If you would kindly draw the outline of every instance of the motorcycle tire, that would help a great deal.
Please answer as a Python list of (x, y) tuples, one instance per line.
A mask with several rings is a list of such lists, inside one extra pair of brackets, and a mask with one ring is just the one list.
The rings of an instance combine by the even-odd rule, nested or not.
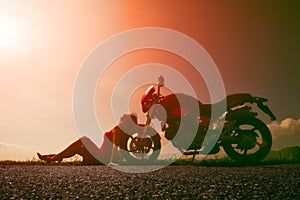
[[(140, 165), (152, 163), (156, 161), (159, 155), (161, 150), (161, 146), (160, 137), (158, 133), (152, 128), (151, 127), (147, 127), (145, 132), (143, 133), (143, 137), (139, 137), (137, 133), (127, 137), (127, 139), (123, 141), (120, 147), (121, 153), (124, 158), (125, 158), (126, 162), (126, 164), (130, 165), (132, 164), (137, 165), (135, 164)], [(140, 131), (145, 131), (144, 127), (140, 129)]]
[[(230, 135), (236, 134), (232, 137), (239, 137), (239, 133), (250, 134), (243, 138), (249, 138), (246, 144), (245, 140), (240, 142), (239, 144), (227, 143), (223, 144), (223, 147), (228, 156), (232, 159), (241, 163), (256, 163), (265, 158), (271, 149), (272, 143), (272, 137), (271, 133), (269, 129), (265, 124), (265, 123), (260, 120), (256, 118), (241, 118), (243, 119), (238, 119), (236, 123), (238, 128), (235, 132)], [(252, 127), (252, 129), (244, 129), (241, 127)], [(244, 146), (244, 149), (240, 148)]]

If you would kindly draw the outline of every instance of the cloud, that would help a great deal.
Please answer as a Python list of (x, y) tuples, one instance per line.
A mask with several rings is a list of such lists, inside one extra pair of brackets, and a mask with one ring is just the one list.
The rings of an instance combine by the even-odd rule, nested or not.
[(0, 160), (31, 160), (35, 155), (34, 151), (35, 152), (36, 152), (33, 148), (26, 146), (19, 145), (15, 144), (10, 144), (0, 143)]
[(280, 122), (276, 121), (268, 125), (273, 137), (273, 149), (279, 149), (287, 147), (296, 146), (300, 146), (300, 119), (296, 120), (291, 118), (286, 118)]

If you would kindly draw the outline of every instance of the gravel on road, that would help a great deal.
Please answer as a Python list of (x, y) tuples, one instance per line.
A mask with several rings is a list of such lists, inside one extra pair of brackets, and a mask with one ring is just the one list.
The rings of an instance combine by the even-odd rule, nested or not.
[(19, 165), (0, 165), (0, 178), (1, 182), (0, 199), (300, 199), (300, 165), (289, 165), (246, 167), (213, 167), (191, 166), (169, 166), (153, 172), (145, 173), (126, 173), (104, 166), (51, 166)]

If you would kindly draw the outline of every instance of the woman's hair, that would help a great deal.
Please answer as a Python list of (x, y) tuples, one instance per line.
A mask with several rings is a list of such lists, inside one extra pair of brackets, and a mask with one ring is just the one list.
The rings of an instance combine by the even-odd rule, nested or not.
[(130, 114), (125, 114), (121, 117), (120, 121), (121, 123), (124, 122), (125, 123), (132, 122), (133, 121), (136, 125), (137, 123), (137, 114), (136, 113), (132, 113)]
[(135, 113), (131, 113), (130, 116), (133, 121), (137, 124), (137, 114)]
[(137, 125), (137, 115), (134, 113), (130, 113), (132, 114), (125, 114), (121, 117), (118, 127), (119, 125), (119, 129), (120, 127), (124, 133), (125, 132), (129, 134), (131, 132), (136, 129)]

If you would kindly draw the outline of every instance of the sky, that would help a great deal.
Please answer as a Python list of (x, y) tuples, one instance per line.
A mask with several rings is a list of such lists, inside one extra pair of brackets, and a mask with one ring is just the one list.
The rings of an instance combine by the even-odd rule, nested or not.
[[(72, 100), (75, 81), (81, 66), (92, 50), (108, 38), (121, 32), (136, 28), (151, 27), (162, 27), (180, 32), (194, 39), (208, 52), (220, 71), (227, 94), (245, 92), (268, 98), (268, 104), (277, 117), (277, 121), (273, 122), (263, 118), (271, 130), (277, 147), (292, 145), (300, 145), (300, 96), (299, 92), (300, 58), (300, 4), (295, 1), (183, 1), (159, 0), (149, 1), (46, 1), (10, 1), (0, 0), (0, 128), (0, 159), (31, 159), (36, 150), (45, 153), (56, 153), (78, 138), (81, 133), (77, 133), (73, 117)], [(110, 130), (115, 124), (111, 117), (106, 117), (107, 107), (103, 107), (101, 101), (108, 101), (102, 96), (109, 95), (112, 87), (121, 80), (124, 74), (137, 66), (149, 63), (159, 63), (169, 66), (183, 74), (194, 83), (198, 81), (197, 94), (201, 94), (199, 98), (204, 103), (210, 102), (207, 89), (201, 77), (195, 77), (192, 71), (187, 70), (190, 64), (173, 54), (157, 50), (145, 49), (122, 56), (115, 61), (106, 72), (106, 78), (100, 82), (96, 92), (96, 107), (98, 119), (103, 125), (103, 130)], [(150, 75), (142, 71), (131, 83)], [(175, 82), (169, 78), (165, 83), (170, 85)], [(158, 70), (158, 73), (167, 73), (167, 70)]]

